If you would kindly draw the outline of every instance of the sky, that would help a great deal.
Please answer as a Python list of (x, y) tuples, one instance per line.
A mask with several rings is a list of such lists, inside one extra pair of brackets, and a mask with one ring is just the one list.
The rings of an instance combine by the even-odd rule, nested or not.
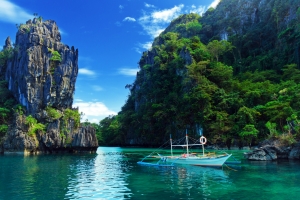
[(203, 14), (210, 7), (216, 7), (220, 0), (84, 0), (0, 0), (0, 50), (2, 49), (6, 38), (9, 36), (14, 43), (17, 31), (16, 24), (25, 23), (29, 19), (33, 19), (35, 12), (45, 20), (55, 20), (61, 33), (62, 43), (77, 48), (79, 52), (79, 73), (77, 79), (73, 107), (79, 107), (79, 112), (84, 113), (82, 120), (97, 123), (104, 118), (110, 115), (116, 115), (125, 103), (129, 94), (129, 89), (125, 89), (125, 86), (134, 82), (137, 73), (139, 69), (138, 63), (142, 53), (150, 48), (153, 41), (170, 23), (174, 19), (182, 14), (193, 13)]

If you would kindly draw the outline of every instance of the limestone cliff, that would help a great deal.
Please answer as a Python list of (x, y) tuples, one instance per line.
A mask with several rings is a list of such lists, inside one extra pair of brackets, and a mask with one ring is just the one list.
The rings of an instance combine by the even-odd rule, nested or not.
[[(6, 71), (6, 79), (9, 83), (9, 88), (22, 105), (26, 107), (27, 113), (33, 115), (38, 118), (42, 117), (41, 109), (49, 105), (50, 105), (59, 109), (71, 107), (73, 99), (73, 94), (75, 90), (75, 84), (78, 71), (78, 51), (61, 43), (61, 37), (56, 24), (54, 21), (46, 21), (42, 23), (39, 20), (35, 19), (33, 21), (29, 20), (26, 24), (20, 26), (16, 36), (15, 53), (13, 57), (8, 63)], [(60, 53), (61, 57), (61, 62), (52, 65), (50, 60), (52, 55), (51, 50), (54, 50)]]
[[(66, 110), (70, 112), (75, 111), (79, 120), (78, 109), (72, 109), (73, 98), (76, 80), (78, 73), (78, 50), (72, 46), (71, 48), (61, 42), (61, 36), (55, 21), (49, 20), (42, 22), (41, 18), (35, 18), (19, 26), (14, 47), (12, 57), (6, 62), (6, 67), (0, 70), (5, 73), (5, 78), (8, 82), (8, 86), (17, 100), (24, 108), (24, 114), (16, 112), (13, 120), (4, 139), (2, 151), (7, 152), (35, 152), (72, 151), (95, 151), (98, 146), (94, 128), (88, 127), (81, 127), (77, 124), (74, 116), (70, 116), (66, 117)], [(33, 136), (28, 134), (30, 127), (26, 121), (26, 116), (32, 115), (39, 123), (47, 124), (45, 131), (38, 130)], [(13, 48), (9, 38), (5, 42), (4, 49), (9, 49)], [(51, 116), (49, 109), (57, 115), (56, 117)]]

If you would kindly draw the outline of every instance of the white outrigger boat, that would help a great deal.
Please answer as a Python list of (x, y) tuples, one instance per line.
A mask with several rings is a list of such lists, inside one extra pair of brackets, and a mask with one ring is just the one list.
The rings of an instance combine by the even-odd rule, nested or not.
[[(157, 152), (157, 156), (152, 155), (156, 152), (152, 152), (149, 156), (147, 156), (137, 163), (141, 165), (160, 166), (166, 167), (173, 166), (175, 165), (173, 164), (184, 164), (200, 166), (205, 166), (222, 167), (226, 160), (232, 156), (232, 154), (228, 154), (226, 153), (219, 155), (218, 155), (214, 153), (204, 153), (204, 145), (205, 145), (207, 141), (205, 137), (201, 136), (198, 145), (197, 143), (191, 144), (193, 143), (189, 143), (189, 139), (187, 133), (185, 137), (185, 138), (181, 139), (176, 141), (173, 145), (172, 140), (170, 137), (171, 151), (171, 155), (169, 156), (164, 156), (158, 153)], [(202, 154), (190, 153), (189, 147), (193, 147), (191, 146), (202, 146)], [(186, 149), (186, 152), (182, 154), (178, 155), (173, 155), (173, 147), (182, 147)], [(153, 163), (145, 162), (143, 161), (147, 158), (160, 158), (159, 162)], [(183, 144), (178, 144), (179, 140), (179, 142), (183, 140), (185, 139), (185, 143)]]

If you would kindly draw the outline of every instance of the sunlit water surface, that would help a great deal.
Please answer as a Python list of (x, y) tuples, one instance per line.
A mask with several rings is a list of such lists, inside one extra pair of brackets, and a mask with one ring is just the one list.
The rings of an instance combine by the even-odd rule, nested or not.
[(98, 147), (97, 154), (51, 155), (25, 156), (17, 155), (0, 155), (0, 199), (16, 200), (20, 199), (25, 200), (78, 199), (183, 199), (300, 199), (300, 162), (294, 161), (262, 162), (250, 162), (243, 159), (243, 151), (231, 151), (236, 158), (242, 159), (242, 164), (238, 166), (226, 166), (221, 169), (190, 166), (160, 167), (139, 166), (136, 162), (151, 152), (153, 149)]

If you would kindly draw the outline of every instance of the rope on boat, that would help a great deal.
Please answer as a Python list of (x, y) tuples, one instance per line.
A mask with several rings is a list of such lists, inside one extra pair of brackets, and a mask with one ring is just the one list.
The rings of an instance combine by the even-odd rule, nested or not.
[(163, 149), (163, 146), (170, 141), (167, 141), (158, 148), (153, 151), (153, 152), (142, 159), (141, 162), (143, 162), (143, 160), (144, 160), (148, 157), (152, 156), (154, 153), (159, 153), (157, 152), (159, 149)]
[(239, 171), (235, 169), (229, 167), (228, 165), (224, 164), (224, 166), (225, 166), (229, 169), (235, 171)]

